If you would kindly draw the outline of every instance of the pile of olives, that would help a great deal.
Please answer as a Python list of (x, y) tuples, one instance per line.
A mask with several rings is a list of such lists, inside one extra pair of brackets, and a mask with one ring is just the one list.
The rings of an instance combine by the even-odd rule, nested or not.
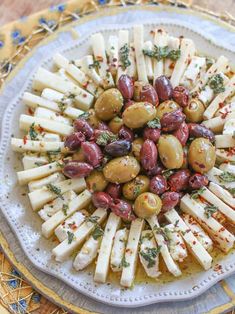
[(197, 99), (191, 99), (189, 91), (183, 85), (173, 88), (168, 78), (164, 76), (157, 78), (153, 87), (150, 83), (135, 82), (127, 75), (122, 75), (118, 81), (117, 88), (112, 88), (103, 92), (95, 102), (94, 107), (74, 121), (74, 133), (65, 138), (65, 146), (73, 155), (73, 159), (64, 164), (63, 173), (70, 178), (85, 177), (88, 187), (93, 193), (92, 200), (95, 207), (100, 207), (109, 209), (125, 220), (132, 220), (138, 217), (147, 218), (154, 214), (161, 216), (170, 209), (178, 205), (183, 193), (199, 189), (209, 183), (204, 174), (215, 165), (215, 148), (213, 144), (215, 138), (213, 132), (200, 124), (205, 109), (202, 103)]

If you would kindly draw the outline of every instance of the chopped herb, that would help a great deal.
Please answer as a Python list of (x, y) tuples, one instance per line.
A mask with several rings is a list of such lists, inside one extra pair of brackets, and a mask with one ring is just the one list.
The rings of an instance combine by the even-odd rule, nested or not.
[(125, 268), (130, 266), (130, 263), (127, 262), (125, 258), (125, 256), (123, 256), (121, 264), (121, 266)]
[(160, 119), (158, 118), (156, 118), (152, 120), (147, 123), (147, 126), (150, 128), (161, 128)]
[(32, 123), (29, 129), (29, 135), (31, 140), (36, 140), (38, 135), (38, 134), (35, 130), (35, 123)]
[(65, 216), (67, 216), (67, 211), (69, 207), (67, 204), (63, 204), (62, 210)]
[(142, 243), (144, 238), (145, 239), (151, 240), (153, 236), (152, 232), (148, 232), (150, 233), (146, 233), (145, 235), (141, 237), (141, 241)]
[(138, 186), (138, 184), (134, 186), (133, 193), (134, 197), (137, 197), (141, 192), (141, 185), (139, 184)]
[(77, 117), (80, 119), (88, 120), (87, 119), (89, 118), (90, 114), (90, 112), (85, 112)]
[(222, 76), (220, 75), (222, 74), (217, 74), (213, 76), (210, 80), (208, 86), (209, 84), (210, 88), (215, 92), (213, 93), (217, 94), (225, 91), (224, 82), (224, 80)]
[(159, 61), (163, 59), (168, 58), (174, 61), (178, 59), (180, 57), (181, 53), (180, 49), (174, 50), (169, 50), (169, 46), (159, 47), (155, 45), (154, 44), (153, 50), (149, 50), (145, 49), (143, 50), (143, 54), (152, 58), (154, 58), (158, 60)]
[(207, 71), (209, 69), (214, 62), (213, 63), (213, 59), (209, 58), (206, 58), (206, 63)]
[(44, 165), (46, 163), (42, 162), (34, 162), (35, 165), (40, 166)]
[(162, 235), (165, 241), (168, 242), (170, 241), (170, 239), (169, 235), (170, 231), (168, 228), (164, 228), (158, 227), (156, 224), (153, 229), (156, 233)]
[(235, 188), (228, 188), (226, 189), (230, 192), (233, 197), (235, 197)]
[(120, 59), (120, 60), (122, 64), (122, 68), (125, 69), (129, 66), (131, 65), (131, 63), (129, 59), (128, 58), (130, 49), (126, 43), (124, 46), (120, 48), (120, 53), (119, 51)]
[(205, 209), (204, 213), (207, 218), (210, 218), (212, 215), (213, 214), (218, 210), (218, 207), (214, 205), (210, 204), (210, 205), (205, 206), (204, 211)]
[(66, 110), (67, 106), (65, 102), (65, 99), (62, 99), (58, 104), (59, 109), (63, 112)]
[(74, 234), (72, 232), (68, 231), (67, 230), (68, 240), (68, 244), (71, 244), (74, 238)]
[(70, 92), (67, 96), (67, 98), (72, 99), (73, 99), (77, 96), (75, 94), (71, 93)]
[(178, 227), (179, 221), (179, 219), (175, 221), (174, 226), (177, 227)]
[(92, 236), (96, 241), (99, 237), (103, 236), (104, 232), (100, 226), (98, 225), (97, 224), (92, 234)]
[(104, 131), (97, 137), (96, 142), (98, 145), (104, 146), (113, 141), (117, 139), (117, 136), (111, 132), (107, 131)]
[(147, 266), (147, 268), (151, 268), (151, 267), (155, 266), (156, 262), (156, 260), (155, 260), (159, 253), (161, 248), (159, 245), (156, 249), (155, 247), (153, 248), (146, 248), (146, 251), (141, 251), (140, 254), (148, 263)]
[(50, 183), (51, 184), (47, 184), (46, 186), (48, 189), (49, 190), (55, 194), (60, 198), (63, 200), (64, 199), (61, 193), (61, 189), (54, 185)]
[(57, 160), (56, 164), (58, 167), (63, 168), (64, 167), (64, 163), (62, 162), (58, 162)]
[(220, 176), (219, 174), (219, 178), (224, 181), (227, 182), (234, 182), (235, 180), (235, 175), (226, 171), (224, 171)]
[(195, 200), (196, 199), (200, 196), (198, 195), (200, 195), (204, 192), (205, 188), (203, 187), (199, 189), (194, 192), (190, 195), (191, 198)]
[(181, 55), (181, 50), (179, 49), (175, 49), (177, 50), (172, 50), (168, 53), (167, 58), (172, 59), (170, 60), (176, 61)]
[(173, 173), (174, 175), (174, 171), (170, 169), (166, 169), (168, 170), (164, 170), (162, 173), (162, 175), (166, 178), (164, 179), (168, 179)]
[(89, 216), (91, 217), (87, 217), (86, 221), (89, 222), (94, 223), (92, 224), (97, 224), (97, 220), (99, 219), (99, 216)]
[(89, 64), (88, 68), (89, 66), (89, 69), (95, 68), (96, 69), (100, 69), (100, 62), (98, 60), (94, 60), (93, 64)]

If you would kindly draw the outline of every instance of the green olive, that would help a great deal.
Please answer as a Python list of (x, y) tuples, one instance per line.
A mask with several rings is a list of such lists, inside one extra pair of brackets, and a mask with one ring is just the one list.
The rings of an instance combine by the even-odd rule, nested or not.
[(208, 139), (204, 138), (196, 138), (190, 145), (188, 155), (188, 160), (190, 165), (193, 169), (193, 170), (202, 174), (207, 172), (214, 167), (216, 158), (215, 149), (213, 145)]
[(97, 118), (99, 117), (97, 117), (94, 109), (89, 109), (91, 110), (88, 110), (89, 115), (88, 115), (87, 119), (86, 119), (89, 124), (94, 128), (98, 128), (100, 121), (101, 120)]
[(184, 108), (184, 112), (186, 116), (186, 120), (187, 122), (200, 123), (203, 119), (203, 114), (205, 110), (203, 103), (200, 100), (196, 99), (192, 99), (188, 105)]
[(105, 121), (111, 120), (113, 118), (121, 111), (123, 104), (123, 98), (119, 90), (115, 88), (111, 88), (103, 92), (98, 98), (94, 106), (95, 112), (97, 117), (102, 120)]
[(154, 214), (159, 214), (160, 211), (162, 206), (162, 202), (160, 198), (160, 197), (155, 194), (149, 192), (145, 192), (145, 193), (140, 194), (136, 199), (134, 203), (134, 211), (136, 215), (140, 218), (146, 218), (150, 217)]
[(129, 200), (135, 200), (139, 194), (140, 195), (142, 193), (147, 192), (149, 188), (150, 181), (148, 177), (143, 175), (139, 175), (133, 180), (124, 184), (122, 191), (125, 198)]
[(171, 135), (163, 135), (159, 137), (158, 145), (158, 149), (160, 158), (164, 166), (169, 169), (180, 168), (182, 167), (183, 163), (183, 149), (181, 144), (177, 138), (175, 136)]
[(107, 181), (114, 183), (124, 183), (129, 181), (135, 178), (138, 174), (140, 170), (140, 166), (138, 162), (134, 157), (130, 156), (126, 156), (122, 157), (119, 157), (114, 159), (107, 163), (103, 169), (103, 172), (105, 177)]
[(160, 119), (162, 118), (165, 113), (168, 113), (176, 110), (181, 107), (175, 102), (171, 100), (167, 100), (167, 101), (162, 102), (157, 108), (156, 116)]
[(95, 170), (91, 172), (91, 173), (86, 179), (87, 186), (89, 189), (90, 190), (94, 192), (97, 191), (103, 191), (106, 187), (108, 183), (105, 178), (102, 172), (97, 170)]
[(154, 119), (156, 115), (156, 109), (152, 104), (145, 102), (137, 102), (139, 103), (135, 103), (126, 109), (123, 113), (123, 121), (126, 126), (130, 128), (139, 128), (143, 127), (146, 123)]
[(140, 151), (142, 146), (144, 142), (145, 141), (141, 138), (136, 138), (132, 143), (132, 153), (135, 158), (139, 161), (140, 161)]
[(122, 118), (121, 118), (117, 116), (115, 117), (110, 121), (108, 125), (110, 129), (110, 131), (114, 133), (115, 134), (117, 134), (123, 125), (123, 121)]

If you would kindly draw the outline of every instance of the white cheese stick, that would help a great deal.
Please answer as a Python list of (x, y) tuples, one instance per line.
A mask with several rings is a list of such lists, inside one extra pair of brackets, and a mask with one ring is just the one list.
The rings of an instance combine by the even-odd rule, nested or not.
[(225, 123), (230, 119), (234, 119), (235, 117), (235, 111), (231, 111), (233, 112), (229, 113), (225, 116), (218, 116), (208, 120), (202, 122), (203, 125), (210, 129), (214, 132), (217, 133), (221, 133), (223, 129)]
[(44, 99), (50, 100), (50, 101), (58, 103), (62, 102), (69, 106), (72, 105), (74, 99), (74, 95), (72, 94), (67, 94), (61, 93), (53, 89), (47, 88), (46, 88), (42, 90), (41, 97)]
[(190, 89), (192, 89), (195, 84), (200, 77), (200, 73), (206, 68), (206, 58), (203, 57), (193, 56), (190, 63), (186, 69), (181, 79), (180, 84), (181, 84)]
[(41, 68), (39, 68), (35, 75), (35, 76), (33, 84), (33, 88), (36, 90), (41, 91), (45, 88), (49, 88), (54, 89), (64, 94), (71, 94), (75, 95), (76, 104), (80, 109), (85, 110), (89, 109), (94, 100), (94, 96), (78, 86), (72, 83), (67, 81), (63, 78), (45, 69)]
[[(168, 42), (168, 35), (164, 30), (160, 29), (156, 29), (155, 31), (154, 40), (153, 39), (154, 45), (158, 48), (163, 48), (167, 46)], [(153, 61), (154, 75), (154, 83), (156, 79), (157, 78), (164, 74), (164, 61), (163, 59), (159, 60), (158, 61), (155, 57)]]
[(148, 82), (148, 80), (145, 62), (145, 57), (143, 53), (144, 41), (144, 30), (143, 25), (137, 25), (133, 27), (134, 41), (134, 45), (136, 60), (137, 71), (138, 75), (138, 79), (139, 81)]
[(46, 99), (28, 92), (25, 92), (23, 95), (22, 101), (23, 101), (25, 105), (29, 106), (29, 107), (34, 109), (40, 106), (44, 108), (50, 109), (57, 112), (60, 112), (60, 109), (57, 103), (51, 100)]
[(45, 221), (49, 219), (51, 217), (57, 212), (63, 209), (63, 208), (67, 209), (68, 204), (70, 203), (72, 199), (73, 199), (78, 195), (72, 190), (70, 190), (62, 194), (63, 198), (64, 199), (62, 199), (58, 197), (44, 206), (41, 210), (38, 211), (39, 216)]
[(197, 239), (181, 217), (179, 215), (175, 209), (172, 209), (166, 213), (165, 212), (165, 216), (170, 223), (174, 224), (175, 227), (178, 232), (180, 232), (189, 250), (199, 263), (205, 270), (208, 270), (211, 266), (212, 262), (212, 258), (202, 245)]
[(130, 61), (130, 55), (129, 36), (129, 31), (127, 30), (120, 30), (118, 34), (118, 54), (119, 52), (118, 66), (116, 79), (116, 83), (117, 83), (121, 75), (127, 74), (127, 67), (123, 64), (121, 56), (122, 56), (123, 52), (123, 50), (126, 51), (125, 56), (126, 54), (126, 59)]
[(181, 79), (191, 59), (195, 53), (195, 49), (194, 42), (191, 40), (186, 38), (182, 38), (180, 48), (181, 54), (175, 65), (170, 81), (171, 81), (173, 87), (175, 87), (178, 85), (179, 85)]
[(42, 224), (42, 235), (47, 238), (48, 238), (53, 234), (54, 230), (59, 224), (63, 223), (63, 221), (77, 211), (82, 209), (86, 207), (90, 203), (91, 199), (91, 194), (88, 190), (84, 190), (84, 191), (74, 198), (67, 204), (68, 206), (65, 212), (64, 207), (60, 210), (58, 211), (51, 217)]
[(97, 259), (95, 272), (94, 277), (94, 281), (102, 283), (105, 283), (107, 278), (109, 267), (111, 253), (113, 242), (114, 237), (116, 232), (120, 225), (121, 221), (120, 217), (116, 216), (115, 214), (111, 212), (106, 223), (104, 234), (102, 239), (98, 257)]
[(197, 83), (193, 91), (194, 92), (201, 90), (206, 84), (212, 76), (221, 72), (224, 73), (228, 72), (229, 69), (228, 60), (226, 57), (222, 56), (220, 56), (215, 63), (213, 63), (207, 71), (200, 79)]
[(76, 257), (73, 263), (73, 266), (77, 271), (82, 270), (92, 263), (92, 262), (96, 257), (97, 256), (100, 245), (101, 239), (102, 241), (102, 236), (97, 239), (95, 238), (91, 235), (88, 239), (84, 244), (79, 252)]
[(154, 234), (154, 236), (158, 245), (160, 248), (160, 252), (166, 265), (166, 266), (170, 273), (171, 273), (176, 277), (180, 276), (181, 275), (181, 271), (179, 267), (175, 261), (173, 259), (169, 251), (169, 249), (165, 240), (165, 239), (161, 233), (159, 233), (160, 226), (159, 225), (158, 221), (157, 216), (153, 215), (153, 216), (147, 219), (148, 222), (151, 227)]
[(54, 173), (44, 178), (32, 181), (31, 180), (28, 184), (28, 187), (30, 192), (40, 189), (49, 184), (54, 184), (65, 180), (65, 176), (62, 173), (58, 172), (56, 173)]
[[(55, 234), (60, 242), (61, 242), (68, 238), (68, 232), (74, 233), (77, 229), (84, 221), (86, 216), (81, 212), (79, 211), (77, 212), (75, 212), (72, 216), (68, 218), (61, 224), (55, 229)], [(64, 207), (66, 213), (67, 208), (66, 210), (67, 207)]]
[(193, 234), (201, 244), (208, 252), (212, 251), (213, 247), (213, 243), (211, 239), (203, 229), (197, 222), (193, 217), (187, 214), (183, 214), (182, 217), (187, 226), (189, 227)]
[(23, 166), (24, 170), (33, 169), (31, 168), (36, 168), (36, 167), (44, 165), (48, 163), (48, 158), (43, 156), (37, 157), (39, 156), (29, 155), (25, 155), (22, 159)]
[(111, 268), (113, 272), (118, 272), (122, 270), (123, 268), (123, 259), (124, 257), (126, 244), (128, 236), (128, 230), (125, 228), (117, 231), (114, 238), (114, 241), (111, 253), (111, 258), (110, 262)]
[(97, 85), (102, 85), (103, 83), (103, 81), (100, 75), (96, 72), (94, 64), (94, 60), (92, 55), (86, 55), (88, 56), (84, 56), (82, 59), (76, 60), (75, 61), (76, 66), (82, 69)]
[(65, 136), (71, 134), (73, 131), (73, 127), (68, 125), (66, 125), (63, 123), (53, 121), (53, 120), (42, 118), (21, 114), (19, 119), (20, 125), (20, 129), (22, 130), (29, 131), (30, 128), (33, 122), (36, 128), (40, 126), (42, 128), (50, 132), (59, 134)]
[[(147, 76), (149, 80), (153, 80), (154, 74), (153, 69), (153, 65), (152, 58), (146, 55), (144, 56), (145, 60), (145, 63)], [(146, 41), (143, 46), (144, 51), (145, 50), (152, 51), (153, 49), (153, 43), (150, 41)]]
[(235, 198), (225, 189), (219, 185), (215, 183), (211, 182), (210, 182), (209, 186), (209, 190), (224, 202), (229, 206), (234, 209), (235, 209)]
[(226, 121), (224, 125), (224, 127), (223, 134), (226, 135), (234, 136), (235, 132), (235, 119), (230, 119)]
[(234, 148), (235, 147), (231, 148), (231, 151), (223, 149), (216, 149), (216, 160), (218, 163), (227, 162), (233, 162), (234, 164), (235, 160)]
[(218, 109), (219, 109), (220, 104), (224, 102), (225, 100), (234, 94), (235, 90), (235, 75), (234, 75), (225, 86), (225, 91), (217, 95), (211, 103), (207, 108), (204, 113), (203, 116), (205, 119), (209, 119), (213, 117)]
[(30, 169), (21, 171), (18, 171), (17, 174), (19, 184), (22, 185), (34, 180), (40, 179), (49, 175), (56, 172), (61, 171), (63, 164), (63, 162), (59, 161), (61, 162), (53, 162), (49, 164), (35, 168)]
[(131, 222), (131, 224), (127, 243), (123, 262), (123, 267), (121, 277), (120, 284), (125, 287), (131, 287), (133, 283), (134, 280), (137, 263), (138, 255), (139, 242), (142, 230), (143, 230), (144, 226), (145, 223), (143, 219), (137, 218)]
[[(166, 58), (164, 62), (164, 75), (170, 78), (172, 74), (174, 66), (175, 66), (175, 61), (172, 60), (168, 58)], [(180, 45), (180, 41), (179, 38), (170, 36), (168, 36), (168, 42), (167, 46), (169, 47), (170, 51), (173, 50), (178, 50)]]
[(226, 116), (228, 113), (233, 112), (235, 111), (235, 102), (230, 102), (232, 103), (229, 103), (221, 108), (219, 108), (215, 114), (216, 118), (218, 116)]
[[(55, 199), (58, 195), (51, 191), (46, 187), (43, 188), (32, 192), (28, 194), (33, 210), (37, 210), (41, 208), (47, 203)], [(60, 194), (62, 194), (70, 190), (74, 190), (75, 192), (79, 192), (83, 191), (86, 187), (86, 183), (84, 179), (83, 178), (80, 178), (76, 179), (68, 179), (64, 181), (58, 183), (54, 185), (56, 188), (60, 190)]]
[(227, 205), (219, 198), (209, 190), (206, 188), (205, 187), (200, 195), (202, 197), (208, 202), (211, 204), (212, 204), (218, 208), (218, 209), (230, 222), (235, 223), (235, 212), (232, 208)]
[(225, 186), (224, 187), (229, 189), (230, 188), (235, 188), (235, 182), (228, 182), (224, 180), (223, 181), (223, 177), (224, 171), (215, 167), (214, 166), (211, 170), (206, 173), (206, 175), (210, 181), (211, 181), (219, 185)]
[(55, 257), (56, 261), (61, 262), (63, 261), (71, 255), (84, 241), (92, 232), (94, 230), (97, 223), (100, 224), (104, 221), (107, 215), (107, 211), (101, 208), (99, 208), (95, 210), (95, 212), (90, 216), (90, 220), (89, 217), (74, 233), (73, 239), (72, 240), (70, 244), (68, 240), (69, 239), (66, 239), (53, 249), (52, 252)]
[(219, 166), (220, 170), (228, 172), (233, 174), (234, 176), (235, 174), (235, 165), (228, 163), (223, 163)]
[[(42, 133), (37, 132), (36, 138), (34, 140), (42, 141), (47, 142), (61, 142), (61, 138), (58, 134), (46, 132), (40, 132)], [(29, 131), (26, 136), (27, 140), (31, 140), (31, 132)]]
[(213, 240), (220, 248), (220, 249), (226, 253), (233, 247), (234, 243), (234, 236), (226, 229), (215, 219), (211, 216), (208, 219), (206, 215), (205, 216), (205, 211), (203, 205), (192, 199), (190, 197), (187, 193), (181, 200), (180, 207), (182, 211), (191, 215), (199, 222), (208, 233)]
[(111, 73), (114, 76), (116, 76), (118, 68), (119, 51), (118, 48), (118, 36), (116, 36), (110, 35), (108, 39), (107, 46), (107, 52), (109, 60), (109, 65)]
[(71, 125), (71, 120), (65, 117), (60, 115), (60, 114), (53, 111), (49, 109), (41, 107), (37, 107), (34, 113), (34, 117), (46, 119), (55, 121), (56, 122), (63, 123), (67, 125)]
[(135, 55), (135, 49), (134, 44), (132, 41), (130, 44), (130, 48), (129, 55), (130, 65), (127, 69), (127, 74), (135, 80), (137, 80), (138, 76), (137, 75), (137, 69)]
[(215, 144), (216, 148), (226, 148), (235, 147), (235, 137), (234, 139), (233, 135), (228, 135), (224, 134), (226, 135), (216, 135), (215, 138)]
[(95, 59), (95, 60), (99, 62), (99, 67), (98, 72), (102, 79), (102, 84), (105, 89), (109, 88), (114, 86), (114, 83), (113, 78), (110, 72), (109, 67), (107, 63), (104, 38), (102, 34), (100, 33), (96, 33), (91, 36), (91, 43), (93, 52)]
[(48, 152), (57, 151), (66, 152), (67, 150), (64, 146), (64, 142), (52, 142), (38, 141), (26, 140), (26, 141), (23, 139), (12, 138), (11, 141), (11, 147), (13, 151), (20, 152), (22, 153), (27, 151), (40, 152), (40, 153), (44, 152)]
[(186, 246), (181, 235), (180, 234), (176, 229), (174, 225), (175, 224), (168, 224), (162, 228), (167, 237), (167, 238), (169, 241), (168, 245), (170, 253), (173, 259), (176, 261), (182, 262), (187, 256), (187, 253)]
[(148, 277), (155, 278), (157, 278), (161, 273), (159, 270), (159, 248), (156, 243), (154, 236), (151, 230), (144, 230), (146, 231), (142, 231), (141, 235), (139, 255), (140, 261)]
[(79, 85), (77, 81), (76, 80), (72, 78), (72, 76), (67, 73), (69, 72), (66, 72), (64, 68), (60, 68), (57, 72), (53, 72), (55, 73), (68, 81), (69, 81), (76, 85)]

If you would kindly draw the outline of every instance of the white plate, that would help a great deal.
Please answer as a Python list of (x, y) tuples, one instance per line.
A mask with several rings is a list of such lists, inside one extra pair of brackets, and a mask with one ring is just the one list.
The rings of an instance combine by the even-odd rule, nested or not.
[[(58, 51), (71, 59), (85, 55), (89, 50), (89, 37), (91, 33), (102, 31), (105, 37), (116, 32), (121, 28), (130, 28), (131, 24), (102, 26), (92, 23), (88, 33), (76, 42), (69, 46), (64, 45), (66, 41), (65, 33), (61, 33), (57, 39), (35, 51), (25, 66), (27, 77), (24, 86), (14, 90), (17, 95), (8, 105), (3, 119), (2, 130), (2, 139), (0, 153), (0, 175), (4, 180), (0, 187), (1, 207), (3, 213), (20, 242), (21, 246), (33, 265), (43, 271), (60, 279), (78, 291), (104, 303), (124, 307), (136, 307), (159, 302), (188, 299), (198, 295), (223, 278), (235, 272), (235, 257), (233, 253), (225, 257), (220, 261), (222, 272), (217, 272), (212, 269), (195, 274), (183, 279), (179, 279), (167, 284), (136, 284), (132, 290), (121, 289), (119, 285), (99, 285), (94, 283), (91, 275), (85, 271), (77, 273), (71, 267), (71, 260), (61, 264), (55, 262), (51, 257), (51, 250), (54, 246), (53, 242), (42, 238), (40, 233), (41, 221), (37, 214), (32, 211), (26, 195), (27, 190), (18, 186), (16, 180), (16, 170), (23, 169), (17, 154), (11, 152), (9, 144), (11, 133), (16, 137), (20, 136), (18, 124), (19, 116), (25, 109), (21, 102), (22, 93), (26, 90), (31, 90), (32, 79), (37, 66), (50, 67), (52, 54)], [(194, 40), (198, 49), (205, 54), (217, 57), (222, 54), (227, 55), (230, 59), (235, 57), (235, 53), (227, 46), (218, 46), (209, 36), (204, 37), (184, 24), (163, 19), (155, 23), (149, 23), (145, 24), (146, 39), (149, 35), (150, 30), (157, 26), (161, 25), (173, 35), (183, 35)], [(20, 71), (16, 76), (14, 88), (23, 84)], [(45, 60), (40, 60), (47, 50), (48, 55)], [(6, 101), (7, 96), (1, 100)], [(10, 81), (8, 88), (12, 85)]]

